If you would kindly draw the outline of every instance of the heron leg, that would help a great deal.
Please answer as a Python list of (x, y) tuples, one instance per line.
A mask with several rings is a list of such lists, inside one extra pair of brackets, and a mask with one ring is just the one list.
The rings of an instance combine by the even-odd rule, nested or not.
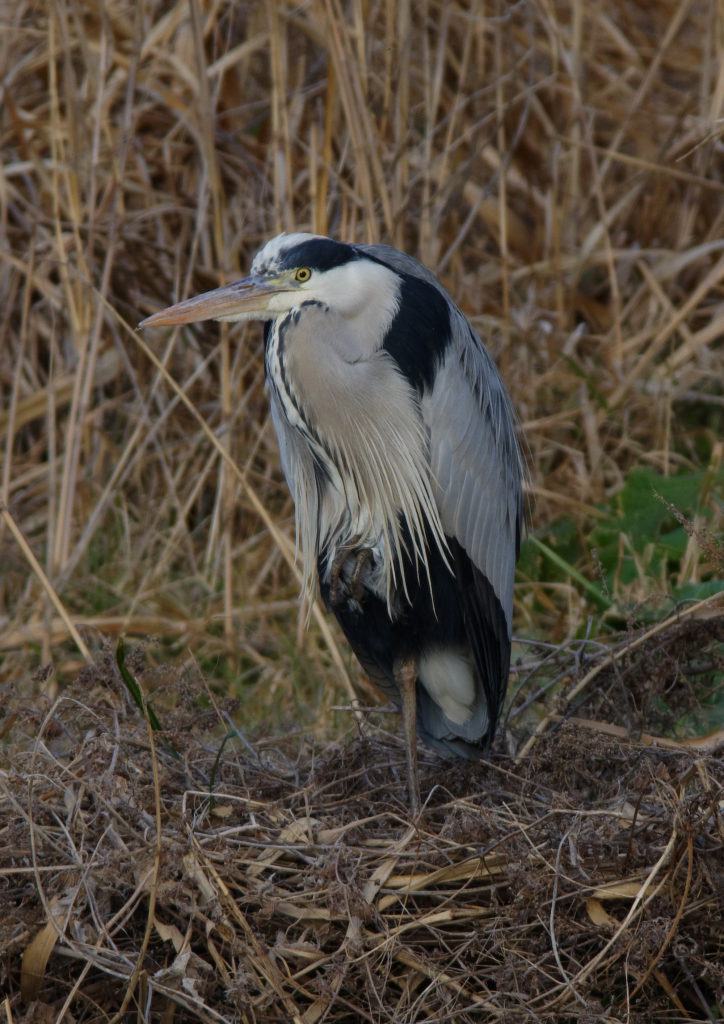
[(418, 671), (417, 660), (413, 657), (404, 657), (396, 662), (394, 668), (395, 679), (399, 687), (402, 700), (403, 728), (405, 740), (408, 776), (408, 788), (411, 811), (415, 817), (420, 814), (421, 805), (417, 752), (416, 711), (416, 686)]

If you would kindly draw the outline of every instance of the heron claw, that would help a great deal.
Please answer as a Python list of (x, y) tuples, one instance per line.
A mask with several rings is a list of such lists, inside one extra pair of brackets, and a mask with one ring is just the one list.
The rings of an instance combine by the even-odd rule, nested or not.
[[(338, 549), (333, 560), (330, 572), (330, 604), (334, 607), (338, 607), (348, 598), (361, 603), (364, 597), (365, 591), (362, 576), (364, 569), (371, 564), (373, 560), (372, 551), (368, 548), (357, 548), (353, 542)], [(348, 582), (344, 579), (343, 572), (344, 565), (350, 557), (354, 557), (354, 567)]]
[(361, 548), (356, 553), (355, 566), (351, 577), (349, 589), (351, 597), (361, 604), (365, 591), (362, 581), (362, 573), (365, 568), (371, 565), (373, 560), (370, 548)]

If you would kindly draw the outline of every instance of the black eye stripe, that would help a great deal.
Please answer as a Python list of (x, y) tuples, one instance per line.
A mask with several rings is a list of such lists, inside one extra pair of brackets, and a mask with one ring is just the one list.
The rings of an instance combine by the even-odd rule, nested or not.
[(360, 254), (353, 246), (325, 238), (316, 238), (309, 241), (300, 243), (281, 253), (279, 259), (279, 265), (281, 269), (292, 269), (300, 267), (304, 267), (312, 270), (325, 271), (360, 258)]

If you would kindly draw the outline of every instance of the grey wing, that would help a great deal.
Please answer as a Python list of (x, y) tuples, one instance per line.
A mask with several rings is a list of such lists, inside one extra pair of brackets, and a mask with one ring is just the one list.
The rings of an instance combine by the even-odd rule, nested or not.
[(478, 570), (486, 576), (502, 606), (510, 634), (512, 615), (513, 579), (523, 521), (523, 497), (524, 463), (516, 435), (515, 419), (508, 395), (491, 355), (435, 276), (416, 260), (387, 245), (371, 245), (358, 248), (400, 272), (416, 275), (445, 295), (451, 311), (451, 340), (436, 375), (433, 389), (422, 397), (422, 415), (430, 433), (430, 455), (434, 491), (445, 532), (459, 543)]
[(523, 522), (523, 495), (524, 465), (515, 430), (515, 422), (509, 398), (493, 361), (465, 318), (456, 309), (453, 315), (453, 340), (436, 375), (434, 387), (422, 400), (423, 417), (430, 433), (430, 454), (433, 489), (445, 532), (457, 540), (473, 563), (489, 581), (502, 607), (510, 633), (512, 617), (514, 567), (517, 559)]

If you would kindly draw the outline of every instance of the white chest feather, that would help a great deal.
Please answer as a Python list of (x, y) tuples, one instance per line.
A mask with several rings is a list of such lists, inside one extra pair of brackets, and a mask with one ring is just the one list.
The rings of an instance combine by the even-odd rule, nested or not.
[(381, 571), (370, 579), (391, 608), (397, 588), (405, 589), (400, 518), (405, 517), (411, 535), (413, 560), (426, 565), (426, 523), (442, 552), (446, 544), (431, 489), (427, 438), (416, 395), (391, 358), (382, 348), (367, 351), (348, 320), (317, 305), (308, 305), (293, 313), (284, 323), (274, 325), (267, 349), (267, 370), (275, 398), (273, 410), (287, 479), (295, 501), (298, 538), (303, 549), (305, 588), (311, 590), (319, 558), (326, 574), (340, 547), (370, 548)]

